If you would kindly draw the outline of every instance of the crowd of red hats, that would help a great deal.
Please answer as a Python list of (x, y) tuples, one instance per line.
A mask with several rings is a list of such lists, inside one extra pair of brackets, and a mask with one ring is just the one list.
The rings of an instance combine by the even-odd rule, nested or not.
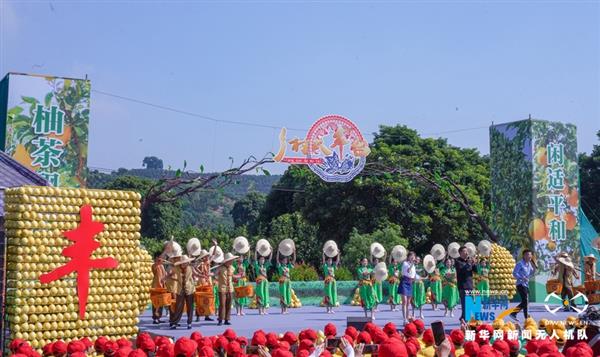
[[(326, 325), (322, 333), (311, 329), (304, 330), (297, 334), (291, 331), (281, 335), (260, 330), (255, 331), (251, 339), (237, 335), (232, 329), (228, 329), (218, 336), (204, 336), (199, 332), (193, 332), (189, 337), (183, 337), (174, 342), (169, 338), (162, 336), (152, 337), (146, 333), (139, 334), (134, 342), (124, 338), (113, 340), (101, 336), (94, 342), (87, 338), (65, 342), (61, 340), (45, 345), (42, 350), (43, 356), (64, 357), (104, 356), (109, 357), (203, 357), (225, 355), (229, 357), (258, 356), (258, 351), (247, 346), (261, 346), (267, 349), (272, 357), (307, 357), (315, 355), (315, 350), (320, 351), (320, 346), (325, 340), (338, 337), (345, 339), (349, 346), (376, 345), (378, 357), (431, 357), (435, 356), (434, 335), (431, 329), (426, 329), (423, 320), (414, 320), (399, 331), (393, 323), (388, 323), (382, 328), (372, 323), (367, 323), (361, 332), (351, 326), (346, 328), (343, 334), (338, 334), (336, 326), (330, 323)], [(461, 329), (452, 330), (446, 338), (451, 342), (451, 356), (462, 357), (510, 357), (522, 355), (529, 357), (593, 357), (594, 353), (586, 342), (580, 341), (564, 347), (563, 352), (559, 352), (558, 344), (550, 338), (528, 340), (523, 346), (519, 340), (499, 339), (492, 341), (481, 336), (491, 336), (494, 330), (491, 325), (483, 324), (477, 327), (475, 341), (465, 341), (465, 334)], [(40, 353), (32, 348), (25, 340), (15, 339), (8, 346), (13, 357), (39, 357)], [(332, 350), (324, 349), (318, 356), (345, 356), (344, 351), (336, 349)], [(489, 334), (479, 332), (486, 329)]]

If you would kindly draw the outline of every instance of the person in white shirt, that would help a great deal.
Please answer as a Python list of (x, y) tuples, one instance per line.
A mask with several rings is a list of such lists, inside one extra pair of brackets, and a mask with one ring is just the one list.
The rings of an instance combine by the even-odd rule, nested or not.
[(408, 254), (407, 259), (403, 262), (402, 267), (402, 275), (398, 291), (402, 296), (402, 311), (405, 325), (410, 316), (409, 315), (409, 306), (411, 305), (413, 292), (412, 291), (412, 286), (416, 277), (415, 256), (416, 258), (415, 252), (411, 251)]

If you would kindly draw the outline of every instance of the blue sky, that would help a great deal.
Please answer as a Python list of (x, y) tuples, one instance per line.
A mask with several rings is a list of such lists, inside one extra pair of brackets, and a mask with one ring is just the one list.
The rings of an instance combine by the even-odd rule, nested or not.
[[(278, 127), (307, 128), (322, 115), (337, 113), (354, 121), (366, 135), (376, 131), (379, 125), (406, 124), (426, 136), (444, 136), (454, 145), (489, 152), (487, 125), (532, 117), (575, 123), (578, 127), (579, 151), (590, 152), (600, 126), (600, 2), (437, 1), (357, 2), (258, 2), (44, 1), (0, 1), (0, 74), (12, 71), (74, 77), (90, 77), (94, 89), (221, 119), (264, 124)], [(93, 92), (88, 166), (109, 168), (140, 167), (144, 155), (156, 155), (175, 168), (186, 160), (192, 170), (203, 164), (208, 171), (228, 168), (230, 155), (238, 161), (249, 155), (259, 156), (277, 149), (278, 130), (219, 123), (162, 110)], [(270, 171), (281, 172), (286, 166), (272, 166)]]

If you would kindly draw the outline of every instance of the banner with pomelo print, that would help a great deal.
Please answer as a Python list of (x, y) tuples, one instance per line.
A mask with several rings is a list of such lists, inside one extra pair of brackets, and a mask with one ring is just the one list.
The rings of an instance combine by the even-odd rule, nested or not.
[(579, 201), (579, 176), (577, 153), (576, 126), (569, 124), (531, 119), (490, 126), (490, 146), (492, 226), (506, 247), (520, 260), (522, 249), (531, 248), (535, 253), (538, 270), (535, 280), (531, 285), (533, 301), (540, 301), (546, 297), (545, 284), (550, 277), (550, 273), (555, 262), (555, 256), (562, 252), (567, 252), (578, 266), (581, 262), (580, 228), (578, 219)]
[(54, 186), (67, 187), (85, 187), (88, 146), (88, 131), (90, 104), (90, 80), (13, 73), (8, 73), (0, 84), (0, 148), (21, 163), (42, 176)]

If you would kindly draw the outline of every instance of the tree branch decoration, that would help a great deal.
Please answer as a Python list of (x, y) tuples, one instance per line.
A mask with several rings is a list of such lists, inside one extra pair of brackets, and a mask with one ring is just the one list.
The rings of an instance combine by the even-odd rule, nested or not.
[(213, 190), (222, 188), (233, 183), (236, 177), (253, 170), (258, 172), (261, 171), (266, 175), (270, 175), (269, 171), (263, 168), (263, 165), (274, 162), (272, 153), (260, 159), (253, 156), (246, 158), (240, 165), (233, 167), (233, 157), (229, 158), (231, 162), (231, 167), (227, 170), (217, 173), (203, 174), (204, 168), (200, 166), (200, 175), (197, 176), (185, 171), (187, 165), (186, 161), (182, 170), (177, 170), (175, 176), (170, 178), (163, 178), (157, 181), (151, 186), (143, 197), (142, 202), (142, 210), (147, 208), (154, 204), (162, 203), (173, 202), (184, 196), (198, 191), (210, 189)]
[(436, 172), (417, 170), (413, 170), (397, 167), (390, 167), (380, 163), (375, 162), (373, 163), (368, 163), (362, 173), (363, 176), (383, 176), (387, 178), (392, 178), (392, 175), (396, 175), (409, 178), (421, 183), (435, 190), (439, 193), (449, 198), (454, 202), (460, 205), (469, 216), (472, 221), (479, 225), (492, 242), (498, 242), (498, 237), (482, 217), (471, 204), (467, 196), (461, 188), (449, 177)]

